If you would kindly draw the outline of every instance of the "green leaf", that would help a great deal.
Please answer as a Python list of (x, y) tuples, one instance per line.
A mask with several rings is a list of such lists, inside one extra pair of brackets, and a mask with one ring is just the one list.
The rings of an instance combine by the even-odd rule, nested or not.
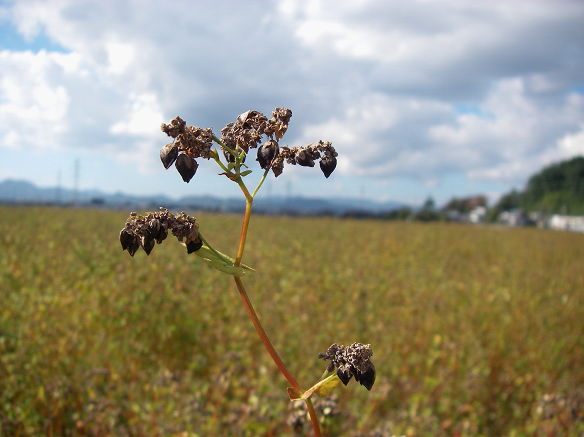
[(228, 170), (232, 170), (236, 166), (236, 162), (229, 162), (227, 166)]
[(329, 395), (341, 382), (336, 373), (320, 381), (307, 390), (301, 394), (294, 388), (288, 388), (288, 394), (291, 400), (305, 400), (311, 397), (315, 393), (320, 397), (324, 397)]
[(248, 271), (255, 271), (254, 269), (243, 264), (235, 267), (233, 258), (218, 251), (210, 248), (206, 245), (203, 245), (200, 249), (193, 253), (200, 257), (207, 262), (208, 262), (211, 267), (228, 274), (235, 276), (242, 276)]
[(241, 173), (240, 174), (241, 177), (244, 177), (250, 174), (251, 172), (252, 174), (252, 170), (247, 170)]

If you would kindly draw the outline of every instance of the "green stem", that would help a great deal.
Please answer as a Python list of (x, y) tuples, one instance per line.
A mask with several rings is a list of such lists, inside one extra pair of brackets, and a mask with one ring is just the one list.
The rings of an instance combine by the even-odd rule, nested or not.
[(239, 266), (241, 264), (241, 260), (243, 256), (250, 219), (253, 199), (251, 197), (249, 198), (246, 197), (246, 207), (242, 224), (242, 227), (240, 235), (240, 239), (235, 260), (235, 266)]
[(265, 170), (258, 184), (255, 189), (251, 195), (252, 198), (255, 198), (256, 195), (263, 184), (265, 180), (270, 168), (269, 168)]
[(220, 167), (223, 170), (227, 173), (229, 173), (230, 172), (228, 168), (222, 163), (218, 155), (217, 151), (214, 150), (211, 156)]
[(212, 139), (219, 145), (224, 149), (226, 150), (236, 158), (238, 158), (238, 154), (232, 149), (225, 145), (220, 139), (213, 135)]
[[(253, 201), (253, 197), (249, 192), (249, 191), (246, 186), (241, 177), (239, 177), (236, 181), (236, 182), (239, 186), (247, 201), (251, 203)], [(251, 208), (250, 211), (251, 213)]]
[(227, 263), (229, 264), (233, 261), (229, 259), (212, 247), (212, 246), (203, 236), (199, 231), (199, 238), (200, 236), (202, 242), (216, 255), (221, 259)]

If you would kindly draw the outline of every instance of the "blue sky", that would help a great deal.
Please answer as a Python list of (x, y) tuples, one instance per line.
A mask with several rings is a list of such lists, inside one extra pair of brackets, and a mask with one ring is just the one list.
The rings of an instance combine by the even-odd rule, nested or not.
[(253, 108), (268, 114), (278, 105), (294, 110), (289, 130), (280, 144), (301, 145), (321, 139), (332, 141), (339, 154), (339, 167), (328, 180), (317, 169), (289, 168), (277, 179), (271, 176), (263, 193), (315, 196), (352, 196), (419, 204), (430, 194), (441, 204), (451, 197), (482, 193), (494, 198), (514, 187), (522, 187), (529, 175), (552, 162), (584, 154), (584, 3), (576, 1), (517, 1), (513, 2), (421, 1), (199, 1), (34, 1), (0, 2), (0, 178), (26, 179), (43, 186), (73, 186), (75, 160), (80, 160), (80, 187), (140, 194), (163, 193), (173, 196), (193, 194), (239, 195), (235, 186), (219, 176), (212, 162), (203, 162), (191, 184), (184, 184), (175, 171), (164, 171), (157, 154), (168, 138), (159, 131), (159, 125), (179, 114), (189, 123), (218, 131), (242, 112)]

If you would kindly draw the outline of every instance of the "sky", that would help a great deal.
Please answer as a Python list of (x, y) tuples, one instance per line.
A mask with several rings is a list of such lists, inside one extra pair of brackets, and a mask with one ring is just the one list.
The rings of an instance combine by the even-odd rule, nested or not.
[[(492, 200), (513, 188), (522, 188), (530, 175), (553, 162), (584, 154), (584, 2), (573, 0), (459, 1), (455, 0), (265, 1), (146, 1), (21, 0), (0, 2), (0, 178), (26, 179), (42, 186), (74, 187), (76, 160), (79, 164), (78, 188), (142, 194), (238, 196), (237, 186), (219, 175), (215, 163), (203, 161), (190, 184), (183, 183), (176, 171), (163, 169), (158, 150), (168, 142), (159, 125), (179, 115), (189, 124), (212, 128), (218, 134), (224, 125), (251, 108), (267, 114), (280, 105), (293, 110), (290, 128), (279, 144), (292, 146), (331, 140), (339, 155), (337, 170), (326, 180), (319, 169), (287, 166), (282, 176), (268, 179), (262, 195), (294, 195), (314, 197), (360, 197), (420, 204), (430, 195), (441, 205), (451, 198), (484, 193)], [(253, 186), (261, 172), (256, 171), (247, 178)]]

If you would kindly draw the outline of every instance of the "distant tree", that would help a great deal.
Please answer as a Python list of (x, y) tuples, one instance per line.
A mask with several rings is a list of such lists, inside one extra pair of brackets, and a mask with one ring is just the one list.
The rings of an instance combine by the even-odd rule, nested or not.
[(393, 210), (383, 215), (382, 218), (389, 220), (410, 220), (414, 217), (414, 213), (411, 208), (407, 207), (401, 207), (401, 208)]
[(538, 211), (550, 213), (584, 214), (584, 157), (577, 157), (572, 159), (548, 166), (530, 178), (524, 191), (521, 196), (521, 207), (528, 211)]
[(577, 157), (572, 159), (550, 165), (530, 177), (524, 190), (520, 192), (515, 189), (501, 197), (497, 203), (488, 211), (487, 221), (495, 221), (501, 212), (519, 208), (527, 212), (541, 212), (549, 214), (559, 213), (572, 215), (584, 214), (584, 157)]
[(425, 201), (422, 207), (422, 210), (426, 210), (431, 211), (435, 210), (435, 202), (434, 200), (430, 195)]
[(415, 216), (415, 220), (424, 222), (437, 221), (442, 220), (443, 218), (442, 214), (439, 212), (435, 210), (427, 209), (422, 209), (417, 212)]
[(442, 214), (436, 210), (435, 202), (433, 198), (429, 196), (424, 203), (422, 207), (415, 215), (415, 220), (426, 222), (442, 220), (443, 218)]
[(442, 209), (445, 211), (456, 211), (463, 214), (467, 213), (480, 206), (486, 207), (488, 202), (486, 196), (482, 195), (476, 195), (460, 198), (452, 198)]
[(489, 222), (495, 222), (501, 213), (505, 211), (509, 211), (520, 207), (521, 199), (521, 193), (514, 189), (508, 193), (503, 195), (492, 208), (488, 211), (486, 219)]
[(496, 207), (502, 211), (506, 211), (518, 208), (521, 202), (521, 193), (514, 189), (512, 191), (502, 196), (497, 203)]

